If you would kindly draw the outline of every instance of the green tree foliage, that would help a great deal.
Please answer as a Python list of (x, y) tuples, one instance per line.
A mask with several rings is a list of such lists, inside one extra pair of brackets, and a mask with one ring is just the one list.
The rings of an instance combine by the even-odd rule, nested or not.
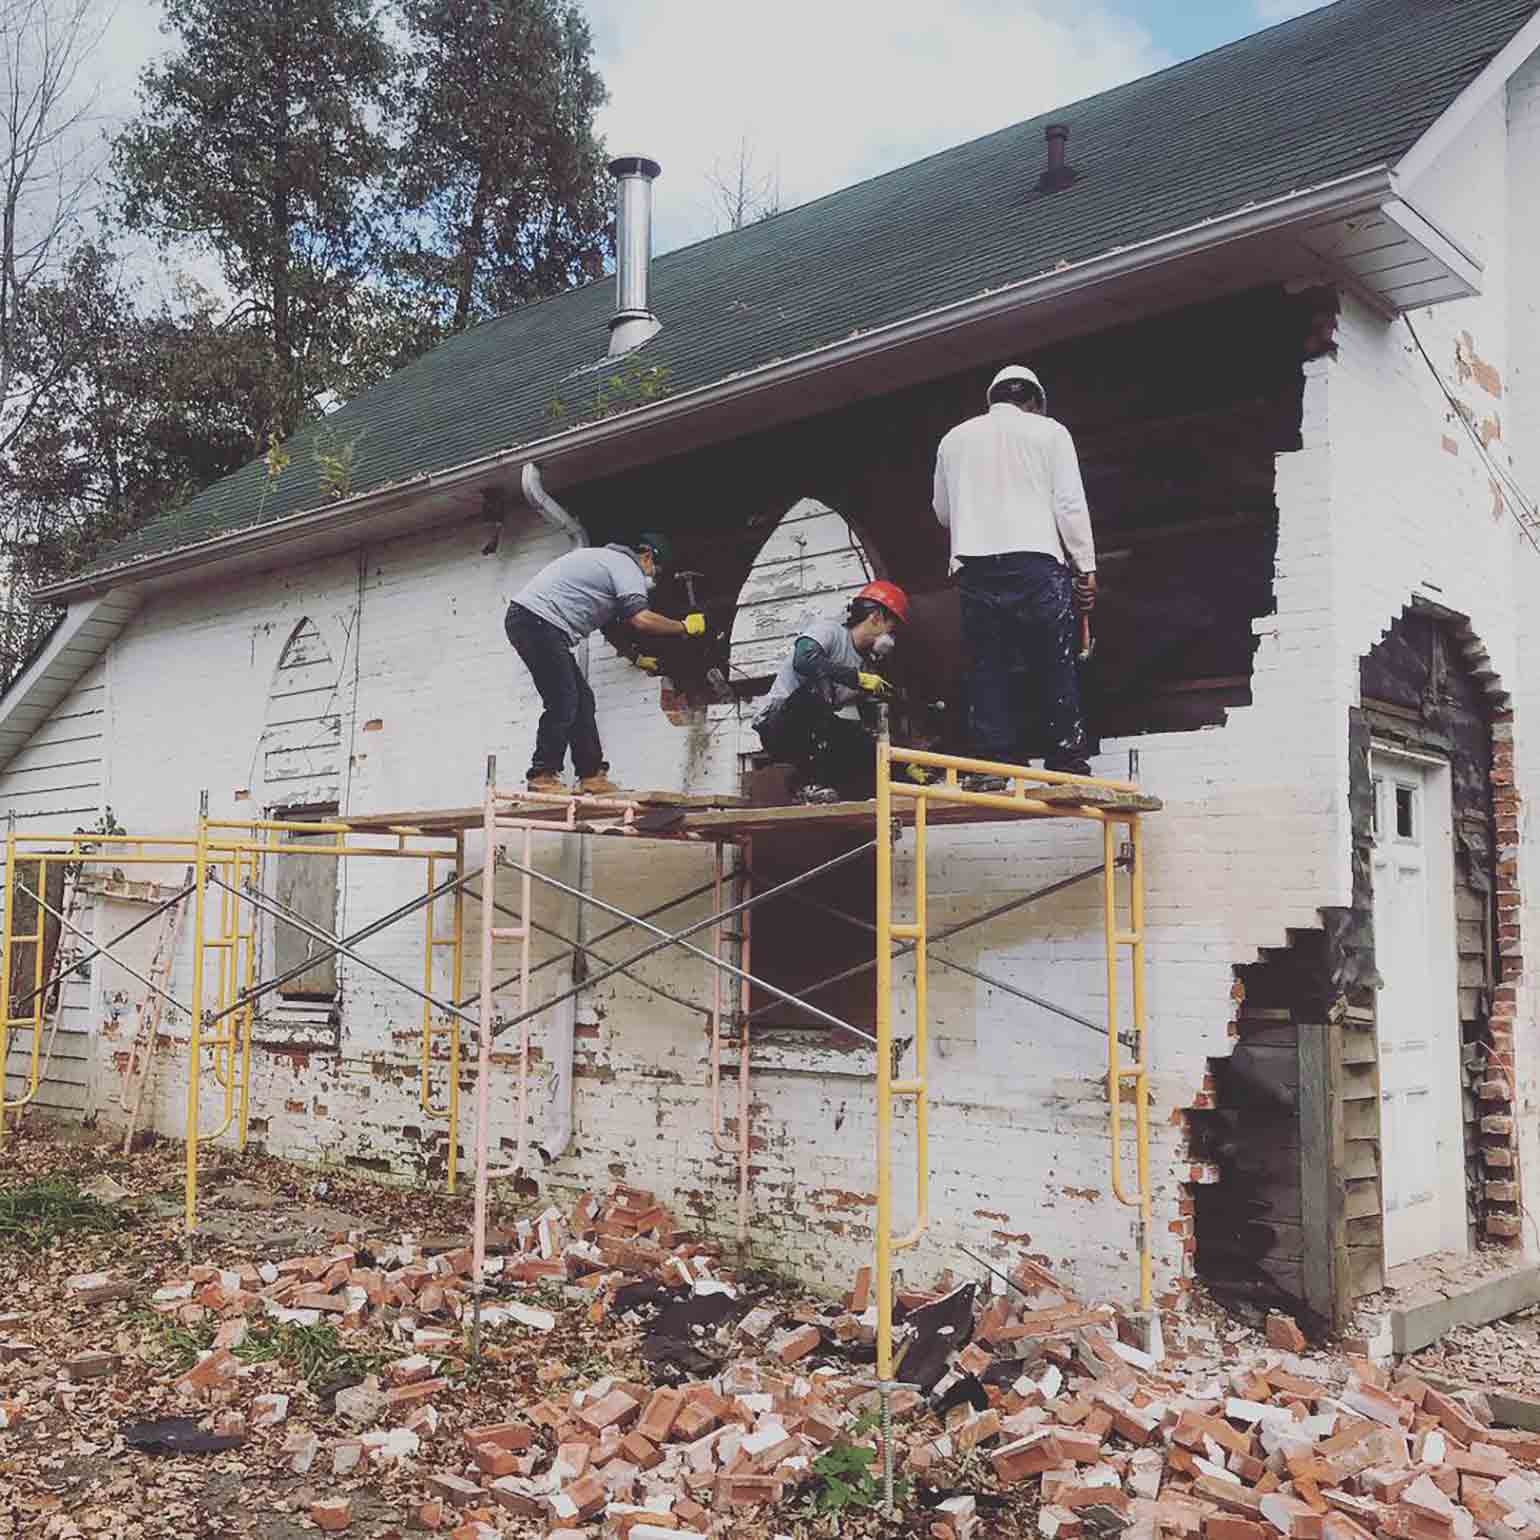
[[(146, 305), (142, 291), (123, 284), (108, 236), (80, 243), (69, 263), (7, 290), (4, 378), (19, 382), (0, 410), (0, 683), (11, 675), (52, 618), (26, 608), (21, 591), (68, 575), (120, 537), (266, 452), (285, 455), (293, 433), (459, 329), (597, 274), (614, 246), (604, 148), (592, 125), (606, 92), (593, 64), (590, 32), (575, 0), (386, 0), (394, 12), (375, 10), (372, 0), (165, 0), (163, 24), (171, 49), (141, 73), (138, 114), (113, 144), (114, 214), (122, 228), (151, 235), (175, 271), (217, 263), (219, 296), (184, 281), (172, 301)], [(314, 446), (326, 497), (355, 492), (354, 442)], [(54, 6), (84, 16), (94, 0), (0, 0), (0, 6)], [(59, 224), (54, 250), (63, 253), (79, 231)]]
[(604, 147), (593, 131), (593, 117), (607, 95), (593, 64), (589, 25), (571, 0), (402, 0), (409, 66), (402, 85), (405, 124), (395, 191), (394, 274), (408, 290), (421, 296), (440, 327), (455, 331), (531, 299), (551, 295), (601, 271), (612, 242)]
[(167, 0), (163, 27), (179, 45), (164, 62), (148, 65), (140, 79), (141, 112), (116, 141), (114, 160), (125, 223), (178, 253), (212, 250), (237, 303), (231, 320), (255, 319), (270, 348), (273, 379), (258, 396), (272, 415), (247, 414), (253, 443), (274, 429), (286, 435), (320, 408), (358, 342), (354, 295), (366, 287), (377, 257), (371, 209), (392, 157), (383, 126), (390, 116), (396, 59), (367, 0)]
[(49, 614), (27, 608), (18, 592), (59, 579), (139, 524), (252, 458), (254, 448), (245, 419), (248, 403), (272, 409), (262, 394), (271, 382), (265, 338), (247, 324), (222, 321), (211, 295), (185, 284), (175, 306), (142, 307), (138, 290), (121, 282), (117, 261), (103, 246), (87, 242), (76, 249), (56, 282), (33, 285), (21, 310), (19, 366), (33, 385), (24, 414), (16, 416), (0, 467), (0, 498), (4, 535), (0, 553), (0, 630), (0, 680), (7, 678), (50, 622)]

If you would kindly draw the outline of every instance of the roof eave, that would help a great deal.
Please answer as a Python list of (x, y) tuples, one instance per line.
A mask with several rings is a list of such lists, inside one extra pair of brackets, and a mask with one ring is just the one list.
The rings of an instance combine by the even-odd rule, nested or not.
[(157, 583), (194, 570), (254, 556), (384, 519), (435, 498), (457, 502), (493, 485), (516, 481), (524, 463), (538, 463), (553, 487), (570, 486), (594, 473), (622, 442), (651, 435), (644, 457), (653, 460), (682, 450), (681, 424), (753, 400), (761, 413), (765, 396), (783, 393), (805, 399), (809, 382), (961, 330), (986, 325), (1093, 288), (1100, 290), (1186, 259), (1287, 229), (1302, 238), (1331, 222), (1378, 211), (1398, 202), (1395, 172), (1380, 165), (1200, 222), (1165, 235), (1046, 271), (1007, 285), (674, 395), (615, 417), (577, 427), (333, 503), (36, 590), (34, 600), (63, 602), (104, 593), (121, 586)]
[(1395, 172), (1402, 182), (1409, 187), (1458, 139), (1485, 105), (1500, 91), (1523, 63), (1540, 48), (1540, 9), (1530, 18), (1395, 163)]

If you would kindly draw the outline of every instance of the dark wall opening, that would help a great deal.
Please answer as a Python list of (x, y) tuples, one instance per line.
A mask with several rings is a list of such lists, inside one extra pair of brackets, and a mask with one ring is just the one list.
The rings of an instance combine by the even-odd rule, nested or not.
[[(1274, 455), (1299, 447), (1304, 360), (1325, 350), (1336, 299), (1326, 290), (1292, 295), (1267, 288), (1040, 349), (1025, 335), (1017, 352), (1046, 379), (1050, 409), (1076, 437), (1096, 529), (1101, 577), (1097, 655), (1085, 682), (1090, 725), (1100, 738), (1222, 724), (1228, 707), (1250, 702), (1254, 618), (1270, 613), (1277, 530)], [(960, 748), (964, 735), (960, 626), (943, 533), (930, 510), (934, 455), (939, 438), (961, 419), (980, 412), (997, 359), (937, 381), (568, 491), (563, 496), (598, 540), (614, 538), (641, 524), (665, 526), (675, 536), (677, 564), (707, 574), (699, 585), (714, 631), (729, 637), (738, 596), (761, 544), (798, 496), (816, 497), (848, 518), (878, 571), (910, 589), (916, 616), (891, 672), (917, 696), (948, 701), (947, 738)], [(682, 686), (704, 690), (705, 670), (726, 660), (679, 647), (664, 662)], [(659, 605), (682, 614), (687, 598), (678, 584), (663, 586)]]
[[(1038, 349), (1025, 334), (1013, 356), (1036, 367), (1047, 385), (1049, 411), (1068, 425), (1076, 439), (1097, 537), (1101, 594), (1096, 617), (1097, 651), (1082, 680), (1089, 728), (1096, 739), (1221, 725), (1231, 707), (1250, 703), (1256, 619), (1272, 612), (1278, 520), (1275, 455), (1300, 448), (1304, 362), (1329, 348), (1337, 300), (1329, 290), (1294, 295), (1270, 287)], [(894, 738), (960, 753), (968, 748), (958, 598), (947, 572), (948, 545), (931, 509), (935, 447), (952, 425), (984, 410), (988, 382), (1005, 357), (918, 386), (562, 493), (596, 540), (617, 538), (640, 527), (663, 527), (674, 536), (676, 566), (705, 574), (695, 584), (719, 648), (659, 647), (663, 667), (681, 694), (700, 706), (715, 697), (708, 670), (733, 678), (728, 645), (742, 592), (763, 546), (798, 499), (812, 498), (844, 517), (877, 573), (907, 587), (914, 616), (887, 671), (915, 709), (895, 712)], [(762, 914), (756, 956), (767, 978), (790, 990), (871, 957), (870, 934), (799, 910), (789, 901)], [(857, 1025), (871, 1022), (872, 980), (867, 971), (820, 1000)], [(755, 866), (787, 877), (834, 852), (825, 841), (815, 849), (756, 850)], [(809, 894), (853, 907), (865, 875), (845, 871), (834, 882), (851, 890)], [(678, 580), (660, 586), (657, 607), (679, 615), (690, 605)], [(870, 896), (851, 912), (870, 918)], [(784, 1024), (808, 1024), (788, 1007)]]

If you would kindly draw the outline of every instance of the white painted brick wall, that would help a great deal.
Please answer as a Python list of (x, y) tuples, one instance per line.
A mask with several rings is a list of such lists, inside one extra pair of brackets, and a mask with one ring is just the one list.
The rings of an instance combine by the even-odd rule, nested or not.
[[(1507, 324), (1509, 344), (1505, 430), (1513, 471), (1532, 509), (1540, 505), (1540, 285), (1534, 277), (1540, 252), (1540, 56), (1532, 56), (1510, 81), (1507, 104), (1508, 132), (1507, 177), (1509, 219), (1507, 265), (1513, 279), (1508, 288)], [(1527, 935), (1526, 973), (1516, 1034), (1519, 1080), (1517, 1107), (1521, 1167), (1528, 1183), (1528, 1208), (1536, 1208), (1535, 1182), (1540, 1179), (1540, 1097), (1540, 1028), (1535, 1011), (1535, 985), (1540, 936)], [(1521, 818), (1523, 836), (1521, 878), (1524, 894), (1524, 923), (1532, 927), (1540, 873), (1536, 871), (1536, 849), (1540, 834), (1534, 819), (1535, 758), (1540, 755), (1540, 739), (1532, 725), (1540, 708), (1540, 671), (1532, 667), (1510, 683), (1515, 697), (1515, 733), (1522, 786), (1527, 792)], [(1540, 616), (1533, 581), (1516, 585), (1516, 656), (1533, 661), (1540, 645)], [(1525, 1224), (1524, 1245), (1533, 1250), (1537, 1244), (1533, 1225)], [(1534, 568), (1527, 552), (1524, 563)]]
[[(1119, 775), (1137, 746), (1145, 782), (1167, 805), (1146, 827), (1158, 1288), (1182, 1272), (1176, 1185), (1185, 1174), (1177, 1109), (1193, 1102), (1210, 1056), (1227, 1053), (1233, 969), (1349, 898), (1346, 715), (1358, 698), (1358, 660), (1424, 583), (1472, 619), (1520, 706), (1520, 775), (1534, 779), (1523, 724), (1540, 703), (1521, 669), (1536, 568), (1509, 520), (1492, 517), (1490, 491), (1467, 441), (1448, 455), (1444, 403), (1405, 332), (1347, 299), (1337, 358), (1307, 365), (1302, 449), (1278, 458), (1277, 613), (1259, 620), (1252, 706), (1233, 711), (1225, 728), (1108, 744), (1096, 770)], [(115, 648), (111, 803), (130, 827), (187, 828), (203, 785), (217, 814), (241, 811), (277, 651), (302, 614), (348, 634), (352, 670), (338, 694), (351, 761), (344, 806), (359, 810), (466, 805), (478, 800), (485, 754), (496, 752), (506, 781), (525, 769), (538, 705), (500, 629), (505, 599), (563, 543), (531, 520), (492, 559), (479, 556), (480, 526), (412, 538), (304, 569), (153, 600)], [(910, 1264), (916, 1277), (959, 1262), (959, 1241), (998, 1257), (1025, 1248), (1094, 1292), (1127, 1296), (1135, 1281), (1133, 1213), (1110, 1200), (1103, 1038), (940, 968), (933, 971), (932, 1236)], [(559, 1191), (624, 1178), (649, 1186), (724, 1233), (733, 1223), (734, 1163), (710, 1151), (704, 1019), (618, 978), (595, 989), (586, 1014), (598, 1035), (580, 1039), (573, 1147), (544, 1176)], [(833, 1280), (867, 1256), (874, 1189), (870, 1057), (771, 1047), (756, 1056), (754, 1242), (763, 1257)], [(272, 1149), (316, 1160), (385, 1157), (407, 1175), (439, 1129), (417, 1111), (413, 1001), (344, 966), (345, 1025), (341, 1055), (257, 1055), (252, 1101)], [(1513, 388), (1499, 404), (1468, 397), (1534, 436), (1535, 406), (1514, 381), (1537, 378), (1533, 265), (1509, 260), (1505, 200), (1523, 202), (1496, 113), (1479, 125), (1457, 164), (1434, 168), (1417, 200), (1484, 259), (1485, 296), (1414, 318), (1437, 363), (1453, 374), (1455, 337), (1463, 331)], [(679, 727), (659, 711), (659, 688), (594, 640), (591, 675), (615, 772), (627, 785), (731, 788), (748, 731), (728, 709)], [(958, 939), (956, 958), (1097, 1017), (1105, 1005), (1096, 889), (1089, 885)], [(1058, 825), (961, 829), (932, 837), (934, 920), (948, 922), (1092, 862), (1095, 831)], [(709, 874), (706, 851), (593, 842), (595, 891), (636, 911)], [(344, 923), (352, 926), (414, 892), (419, 877), (389, 863), (351, 872)], [(704, 967), (673, 955), (643, 964), (646, 975), (704, 1003)], [(415, 974), (421, 930), (414, 923), (372, 942), (370, 955)], [(498, 1136), (513, 1140), (511, 1076), (500, 1067), (493, 1096)], [(160, 1127), (180, 1127), (178, 1074), (161, 1072)], [(1522, 1012), (1524, 1106), (1534, 1107), (1534, 1023)], [(909, 1202), (913, 1123), (901, 1119), (897, 1146), (902, 1202)], [(1510, 380), (1506, 315), (1527, 317)], [(1512, 131), (1535, 142), (1533, 90)], [(700, 901), (668, 917), (681, 923), (706, 912)], [(622, 936), (605, 945), (612, 957), (636, 943)]]

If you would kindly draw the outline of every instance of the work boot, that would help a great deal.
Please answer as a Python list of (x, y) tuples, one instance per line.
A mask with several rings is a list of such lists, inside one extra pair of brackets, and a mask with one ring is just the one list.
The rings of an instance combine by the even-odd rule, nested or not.
[(569, 792), (558, 773), (548, 771), (530, 772), (526, 780), (527, 790), (534, 793), (563, 795)]
[(978, 793), (1002, 794), (1010, 791), (1010, 781), (1006, 776), (978, 773), (962, 775), (959, 783), (962, 790)]
[(798, 802), (811, 805), (826, 805), (835, 803), (841, 800), (838, 790), (832, 787), (810, 784), (802, 787), (797, 794)]
[(579, 782), (579, 791), (584, 795), (594, 797), (611, 797), (620, 793), (621, 788), (609, 778), (603, 770), (590, 775), (582, 777)]

